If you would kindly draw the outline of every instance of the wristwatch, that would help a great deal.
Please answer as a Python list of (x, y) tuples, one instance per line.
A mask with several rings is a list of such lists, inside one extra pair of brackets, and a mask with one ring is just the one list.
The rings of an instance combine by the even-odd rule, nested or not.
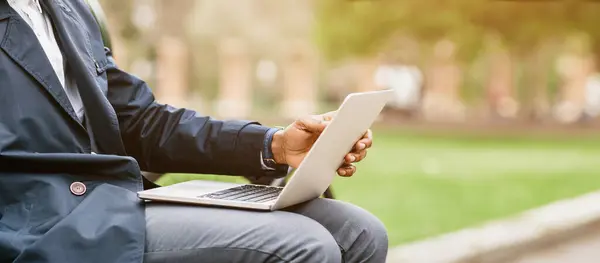
[(274, 155), (272, 151), (271, 146), (275, 133), (279, 131), (285, 129), (281, 127), (275, 127), (268, 130), (265, 137), (263, 148), (261, 154), (263, 169), (268, 170), (287, 170), (288, 166), (283, 164), (276, 163)]

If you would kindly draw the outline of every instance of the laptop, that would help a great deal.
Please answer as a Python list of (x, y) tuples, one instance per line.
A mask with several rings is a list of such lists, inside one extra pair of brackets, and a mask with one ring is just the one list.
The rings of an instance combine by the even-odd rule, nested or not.
[(236, 208), (271, 211), (280, 209), (320, 197), (330, 185), (335, 177), (337, 169), (342, 165), (344, 156), (352, 149), (354, 145), (363, 135), (366, 130), (371, 126), (394, 93), (390, 90), (384, 90), (349, 94), (341, 105), (335, 117), (320, 135), (303, 161), (293, 173), (285, 187), (281, 187), (247, 184), (242, 185), (222, 182), (190, 181), (153, 189), (138, 192), (138, 197), (145, 200), (171, 202)]

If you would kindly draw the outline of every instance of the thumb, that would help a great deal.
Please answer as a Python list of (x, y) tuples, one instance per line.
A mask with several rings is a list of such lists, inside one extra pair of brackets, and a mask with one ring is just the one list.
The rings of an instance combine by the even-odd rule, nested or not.
[(326, 127), (328, 122), (325, 122), (321, 120), (311, 117), (307, 117), (299, 120), (298, 122), (300, 125), (301, 129), (311, 133), (318, 133), (318, 134), (322, 133), (325, 128)]

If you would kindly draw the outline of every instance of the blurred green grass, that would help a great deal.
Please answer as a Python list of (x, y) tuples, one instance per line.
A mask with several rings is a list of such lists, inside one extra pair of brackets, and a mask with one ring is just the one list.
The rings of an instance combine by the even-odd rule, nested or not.
[[(385, 224), (389, 232), (391, 246), (480, 224), (493, 219), (504, 217), (557, 200), (600, 189), (600, 139), (577, 136), (566, 137), (520, 136), (483, 136), (420, 134), (404, 131), (386, 130), (376, 132), (375, 143), (366, 160), (358, 165), (359, 171), (353, 178), (336, 178), (333, 188), (336, 197), (363, 207), (378, 216)], [(159, 183), (165, 185), (192, 179), (201, 179), (244, 182), (242, 178), (211, 175), (170, 174), (160, 179)]]

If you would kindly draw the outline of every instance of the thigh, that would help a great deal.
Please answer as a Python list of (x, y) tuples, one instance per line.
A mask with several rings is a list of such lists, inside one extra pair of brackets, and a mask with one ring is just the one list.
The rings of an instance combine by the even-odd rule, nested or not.
[(156, 203), (146, 205), (146, 223), (147, 227), (146, 250), (144, 261), (148, 263), (165, 262), (178, 262), (183, 263), (194, 262), (341, 262), (341, 253), (332, 236), (324, 227), (313, 220), (299, 214), (282, 211), (270, 212), (260, 212), (219, 208)]
[(343, 252), (344, 262), (384, 262), (387, 255), (388, 245), (387, 231), (381, 221), (365, 210), (354, 205), (337, 200), (320, 198), (305, 203), (288, 208), (286, 211), (297, 213), (312, 219), (317, 222), (328, 230), (334, 238)]

